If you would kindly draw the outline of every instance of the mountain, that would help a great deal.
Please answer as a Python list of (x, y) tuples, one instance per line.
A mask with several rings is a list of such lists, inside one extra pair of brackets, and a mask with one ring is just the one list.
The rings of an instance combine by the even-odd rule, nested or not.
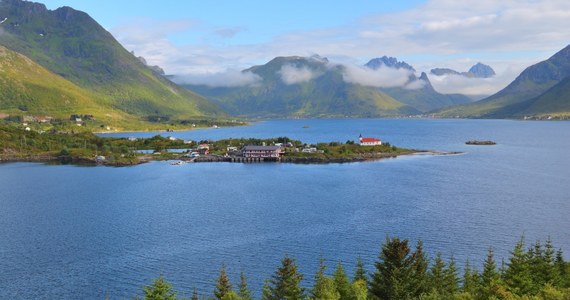
[(383, 57), (371, 59), (368, 63), (365, 64), (366, 67), (376, 70), (383, 66), (398, 69), (404, 69), (409, 70), (415, 73), (416, 70), (410, 65), (403, 61), (398, 61), (397, 58), (384, 56)]
[(494, 70), (489, 66), (478, 62), (478, 63), (471, 67), (467, 73), (473, 75), (473, 77), (478, 78), (488, 78), (492, 77), (496, 74)]
[(570, 75), (570, 44), (548, 59), (527, 68), (511, 83), (501, 91), (483, 100), (471, 104), (454, 107), (440, 111), (437, 115), (446, 116), (496, 118), (515, 117), (530, 114), (570, 114), (568, 108), (569, 97), (568, 84), (567, 79)]
[[(364, 65), (371, 69), (376, 70), (383, 66), (392, 68), (410, 70), (410, 74), (408, 84), (403, 87), (381, 88), (380, 90), (397, 100), (418, 110), (423, 113), (428, 112), (455, 105), (473, 102), (472, 99), (464, 95), (458, 94), (440, 94), (434, 89), (426, 73), (422, 72), (419, 78), (415, 75), (415, 69), (410, 65), (405, 62), (396, 60), (398, 58), (384, 56), (379, 58), (374, 58)], [(412, 82), (419, 85), (414, 88), (410, 88)]]
[(70, 114), (87, 114), (93, 111), (102, 111), (104, 107), (97, 102), (99, 96), (49, 71), (21, 54), (12, 51), (0, 45), (0, 98), (0, 111), (6, 112), (10, 114), (16, 114), (24, 112), (34, 115), (64, 116), (68, 118)]
[(356, 84), (347, 83), (343, 77), (344, 66), (330, 64), (326, 58), (316, 56), (308, 57), (290, 56), (292, 57), (278, 57), (263, 65), (254, 66), (242, 72), (258, 75), (261, 81), (251, 86), (237, 87), (211, 87), (203, 85), (185, 85), (206, 96), (217, 103), (229, 113), (242, 116), (257, 117), (342, 117), (346, 116), (355, 117), (371, 117), (410, 114), (415, 114), (419, 111), (398, 101), (378, 90)]
[[(224, 116), (219, 107), (202, 97), (171, 82), (145, 65), (125, 49), (103, 28), (87, 14), (68, 7), (62, 7), (55, 10), (49, 10), (42, 4), (18, 0), (1, 0), (0, 5), (0, 19), (5, 21), (0, 25), (0, 45), (29, 58), (51, 72), (85, 90), (97, 100), (99, 106), (106, 107), (107, 115), (115, 111), (146, 120), (160, 119), (180, 120), (205, 117)], [(26, 104), (31, 111), (36, 109), (34, 100)], [(57, 98), (50, 105), (57, 107)]]
[(466, 72), (459, 72), (452, 69), (446, 68), (435, 68), (430, 71), (430, 73), (437, 76), (452, 75), (459, 75), (471, 78), (488, 78), (492, 77), (496, 74), (494, 70), (488, 65), (479, 62), (474, 65)]

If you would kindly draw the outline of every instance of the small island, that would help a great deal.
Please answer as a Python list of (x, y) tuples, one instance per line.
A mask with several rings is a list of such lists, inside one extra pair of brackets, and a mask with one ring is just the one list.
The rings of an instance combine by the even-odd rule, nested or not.
[(467, 145), (496, 145), (496, 142), (488, 140), (470, 140), (464, 143)]
[(311, 144), (285, 137), (262, 139), (249, 138), (193, 141), (157, 135), (150, 138), (123, 138), (101, 137), (89, 132), (70, 133), (66, 132), (41, 132), (31, 131), (11, 126), (0, 125), (0, 162), (15, 162), (19, 161), (61, 163), (92, 165), (123, 166), (135, 165), (151, 161), (172, 160), (174, 166), (192, 162), (235, 162), (239, 163), (262, 162), (307, 163), (334, 163), (357, 162), (375, 160), (419, 153), (438, 154), (457, 154), (445, 152), (400, 148), (376, 138), (360, 138), (356, 141), (319, 143)]

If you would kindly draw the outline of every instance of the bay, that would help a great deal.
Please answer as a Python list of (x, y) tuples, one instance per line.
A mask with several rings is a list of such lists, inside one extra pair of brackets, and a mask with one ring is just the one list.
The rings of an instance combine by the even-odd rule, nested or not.
[[(493, 246), (498, 259), (506, 257), (522, 234), (529, 243), (550, 237), (556, 246), (570, 253), (570, 153), (570, 122), (528, 122), (504, 120), (327, 119), (323, 120), (274, 120), (255, 123), (250, 126), (162, 133), (168, 136), (196, 140), (248, 137), (263, 138), (285, 136), (311, 143), (354, 140), (360, 135), (378, 137), (400, 147), (465, 152), (461, 155), (437, 156), (409, 156), (373, 162), (325, 165), (208, 163), (173, 166), (166, 162), (155, 162), (134, 167), (117, 168), (107, 167), (53, 166), (31, 163), (0, 164), (0, 299), (103, 299), (107, 293), (113, 299), (131, 298), (162, 273), (183, 296), (189, 297), (193, 288), (205, 295), (211, 295), (221, 263), (226, 263), (232, 280), (237, 283), (239, 272), (244, 269), (257, 295), (264, 279), (271, 275), (284, 255), (295, 256), (305, 277), (305, 286), (309, 287), (321, 254), (331, 270), (339, 259), (350, 273), (357, 257), (361, 256), (371, 272), (381, 244), (388, 235), (409, 239), (413, 243), (422, 238), (429, 253), (442, 252), (447, 259), (453, 255), (461, 266), (468, 258), (477, 265), (481, 264), (489, 247)], [(468, 146), (463, 142), (474, 139), (494, 140), (497, 146)], [(117, 133), (110, 136), (148, 137), (159, 133)]]

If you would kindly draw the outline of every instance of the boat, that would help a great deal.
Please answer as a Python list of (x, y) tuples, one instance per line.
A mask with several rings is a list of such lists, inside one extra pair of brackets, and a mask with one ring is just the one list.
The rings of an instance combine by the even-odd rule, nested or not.
[(184, 161), (179, 161), (170, 163), (172, 165), (183, 165), (187, 163)]

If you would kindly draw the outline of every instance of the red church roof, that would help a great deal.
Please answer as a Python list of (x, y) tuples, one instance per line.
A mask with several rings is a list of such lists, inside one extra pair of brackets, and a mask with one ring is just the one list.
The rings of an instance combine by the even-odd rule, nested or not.
[(374, 138), (369, 138), (363, 137), (359, 139), (361, 140), (360, 141), (364, 143), (369, 143), (378, 142), (381, 140)]

